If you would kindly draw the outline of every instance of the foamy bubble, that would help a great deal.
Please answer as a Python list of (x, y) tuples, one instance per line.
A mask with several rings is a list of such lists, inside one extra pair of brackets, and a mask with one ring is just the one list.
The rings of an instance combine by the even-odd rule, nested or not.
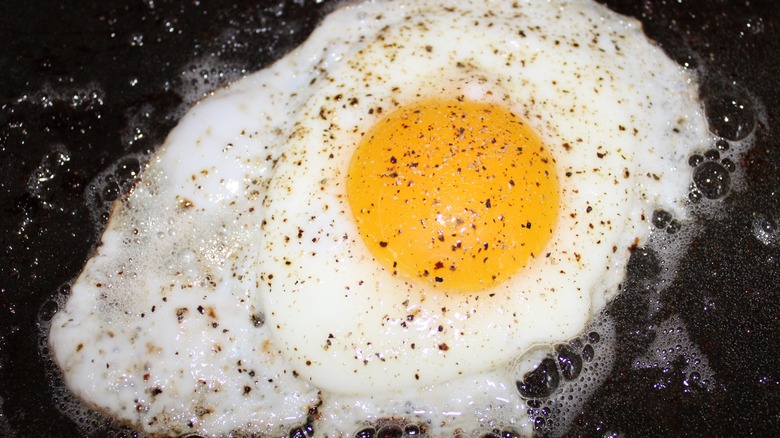
[(110, 165), (96, 176), (87, 186), (85, 193), (86, 203), (90, 211), (96, 234), (102, 230), (107, 222), (109, 214), (115, 202), (122, 194), (126, 194), (136, 181), (145, 163), (148, 159), (148, 155), (143, 153), (129, 154)]
[[(533, 370), (519, 375), (518, 390), (525, 401), (527, 412), (533, 424), (533, 430), (544, 435), (560, 436), (569, 428), (585, 403), (600, 386), (612, 370), (616, 345), (615, 327), (605, 310), (599, 314), (589, 325), (580, 337), (554, 347), (543, 347), (538, 350), (536, 354), (546, 351), (546, 355)], [(521, 364), (518, 369), (522, 373), (525, 364)]]
[(235, 63), (224, 62), (212, 57), (204, 57), (185, 66), (181, 73), (181, 87), (177, 90), (183, 101), (168, 117), (174, 120), (178, 120), (197, 102), (211, 95), (217, 90), (239, 79), (247, 73), (246, 66)]
[[(39, 310), (37, 324), (39, 332), (38, 341), (38, 350), (43, 362), (46, 376), (52, 396), (53, 404), (56, 409), (72, 421), (84, 436), (94, 436), (100, 431), (115, 429), (117, 425), (110, 419), (102, 415), (85, 404), (67, 388), (63, 380), (61, 372), (52, 359), (48, 337), (54, 308), (63, 307), (68, 295), (62, 293), (50, 300), (46, 301)], [(3, 432), (2, 413), (2, 403), (0, 403), (0, 432)], [(146, 434), (134, 433), (134, 437), (145, 438)], [(69, 284), (65, 284), (61, 289), (69, 290)]]
[[(686, 386), (697, 385), (705, 388), (715, 384), (715, 374), (709, 366), (709, 361), (696, 344), (690, 339), (685, 325), (678, 315), (674, 315), (661, 323), (658, 327), (653, 327), (656, 335), (653, 341), (643, 355), (632, 359), (633, 369), (660, 369), (665, 376), (673, 372), (684, 372), (686, 376), (683, 383)], [(682, 359), (681, 364), (677, 359)]]
[(149, 135), (150, 130), (152, 129), (152, 120), (156, 115), (154, 106), (148, 103), (143, 103), (139, 107), (129, 109), (126, 114), (127, 121), (125, 127), (121, 133), (120, 139), (127, 149), (133, 145), (146, 139)]
[(25, 94), (17, 98), (17, 103), (29, 103), (40, 106), (43, 109), (51, 108), (57, 105), (65, 105), (73, 109), (84, 111), (90, 111), (96, 109), (104, 104), (105, 94), (101, 86), (96, 83), (91, 83), (84, 86), (73, 86), (66, 83), (64, 84), (49, 84), (45, 85), (38, 91), (33, 93)]
[(757, 212), (753, 214), (752, 229), (752, 233), (755, 238), (765, 245), (770, 246), (774, 246), (780, 243), (780, 227), (778, 227), (778, 220), (774, 217), (761, 213)]
[(41, 205), (45, 208), (51, 208), (48, 197), (49, 186), (57, 182), (58, 175), (64, 174), (63, 169), (71, 159), (71, 154), (67, 147), (61, 144), (55, 144), (51, 148), (28, 178), (27, 185), (27, 190), (32, 196), (41, 200)]

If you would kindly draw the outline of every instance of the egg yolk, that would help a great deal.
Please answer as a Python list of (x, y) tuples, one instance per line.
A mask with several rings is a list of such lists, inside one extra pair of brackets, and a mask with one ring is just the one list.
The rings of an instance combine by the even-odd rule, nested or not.
[(559, 208), (559, 187), (553, 158), (534, 131), (519, 117), (501, 105), (467, 101), (427, 100), (401, 107), (384, 117), (363, 136), (352, 158), (347, 177), (347, 197), (360, 234), (375, 258), (394, 274), (406, 278), (421, 278), (434, 286), (460, 292), (476, 292), (501, 283), (527, 265), (532, 258), (540, 256), (554, 229)]

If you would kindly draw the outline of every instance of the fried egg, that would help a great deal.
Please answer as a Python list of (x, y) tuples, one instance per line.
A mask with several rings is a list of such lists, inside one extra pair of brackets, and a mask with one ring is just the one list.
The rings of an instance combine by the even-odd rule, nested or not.
[(477, 430), (489, 418), (527, 432), (531, 426), (515, 383), (519, 366), (536, 347), (570, 340), (619, 291), (631, 249), (648, 240), (652, 212), (660, 208), (683, 220), (691, 172), (686, 162), (689, 151), (711, 142), (693, 74), (677, 65), (643, 35), (640, 24), (589, 1), (475, 2), (391, 1), (348, 3), (327, 17), (304, 44), (268, 68), (241, 79), (194, 106), (150, 160), (130, 193), (117, 203), (100, 244), (72, 288), (71, 298), (53, 319), (49, 343), (70, 389), (89, 405), (149, 434), (286, 434), (295, 427), (310, 428), (323, 437), (351, 435), (367, 421), (393, 417), (424, 425), (432, 436), (448, 436), (459, 430)]

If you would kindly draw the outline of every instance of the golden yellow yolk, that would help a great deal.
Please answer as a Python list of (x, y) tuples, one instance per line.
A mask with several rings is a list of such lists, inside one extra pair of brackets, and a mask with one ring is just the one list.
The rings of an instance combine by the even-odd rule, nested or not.
[(536, 134), (523, 120), (501, 105), (466, 101), (426, 100), (402, 107), (389, 114), (364, 135), (352, 158), (347, 177), (347, 196), (360, 233), (375, 258), (396, 275), (406, 278), (418, 277), (440, 287), (459, 292), (475, 292), (495, 285), (507, 279), (529, 263), (529, 259), (540, 256), (554, 229), (559, 207), (558, 182), (553, 159)]

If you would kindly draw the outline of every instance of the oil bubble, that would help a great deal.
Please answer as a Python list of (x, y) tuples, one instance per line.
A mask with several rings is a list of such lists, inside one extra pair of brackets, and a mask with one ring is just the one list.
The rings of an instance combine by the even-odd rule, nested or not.
[(717, 160), (720, 158), (720, 154), (718, 150), (712, 149), (710, 149), (704, 153), (704, 157), (709, 160)]
[(47, 322), (51, 320), (55, 313), (58, 311), (59, 307), (56, 301), (52, 300), (48, 300), (39, 308), (39, 316), (40, 320)]
[(702, 200), (704, 196), (703, 196), (702, 192), (695, 188), (693, 188), (689, 193), (688, 197), (690, 202), (694, 204), (698, 203)]
[(119, 184), (115, 181), (111, 181), (106, 184), (102, 194), (102, 198), (104, 202), (112, 202), (117, 199), (121, 192), (121, 188)]
[(654, 211), (652, 218), (652, 222), (655, 227), (659, 229), (666, 228), (669, 223), (672, 219), (672, 214), (664, 210), (659, 210)]
[(693, 177), (694, 183), (703, 196), (709, 199), (717, 199), (725, 196), (729, 190), (731, 182), (731, 178), (728, 171), (719, 163), (711, 161), (707, 161), (699, 166), (694, 170)]
[(691, 167), (696, 167), (703, 163), (705, 159), (703, 155), (697, 154), (693, 154), (689, 157), (688, 162)]
[(354, 438), (375, 438), (377, 434), (376, 435), (376, 430), (372, 427), (366, 427), (361, 429), (355, 433)]
[(582, 370), (582, 359), (573, 349), (566, 345), (558, 345), (556, 348), (557, 361), (563, 378), (567, 380), (573, 380), (577, 378)]
[(749, 135), (754, 129), (756, 124), (756, 119), (754, 110), (752, 105), (747, 99), (740, 96), (735, 93), (714, 93), (704, 101), (705, 111), (710, 126), (710, 130), (715, 134), (725, 139), (735, 141), (743, 139)]
[(421, 431), (420, 427), (414, 424), (409, 424), (404, 427), (404, 434), (407, 436), (411, 437), (420, 436), (422, 431)]
[(392, 424), (381, 427), (377, 433), (377, 438), (399, 438), (403, 437), (404, 433), (403, 429), (399, 425), (395, 424)]
[(736, 165), (732, 160), (728, 158), (721, 159), (721, 163), (725, 169), (729, 172), (734, 172), (736, 169)]
[(560, 378), (555, 361), (547, 356), (539, 365), (536, 369), (528, 373), (524, 376), (522, 381), (517, 381), (517, 387), (521, 396), (527, 398), (542, 398), (547, 397), (553, 393), (560, 383)]
[(587, 362), (591, 362), (595, 356), (595, 352), (593, 348), (590, 344), (588, 344), (583, 347), (582, 354), (582, 358)]

